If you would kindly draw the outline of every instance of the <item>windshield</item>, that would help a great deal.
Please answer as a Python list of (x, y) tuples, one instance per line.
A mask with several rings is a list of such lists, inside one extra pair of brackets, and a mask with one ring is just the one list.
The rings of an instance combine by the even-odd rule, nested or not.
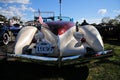
[(58, 21), (68, 21), (73, 22), (73, 18), (67, 17), (62, 16), (61, 18), (58, 16), (54, 16), (56, 17), (43, 17), (43, 21), (45, 22)]

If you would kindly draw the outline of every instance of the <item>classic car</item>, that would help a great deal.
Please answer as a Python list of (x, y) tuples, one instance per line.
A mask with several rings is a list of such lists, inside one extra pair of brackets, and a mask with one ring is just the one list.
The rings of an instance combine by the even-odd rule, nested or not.
[[(40, 21), (39, 25), (35, 26), (27, 26), (22, 28), (19, 32), (17, 36), (14, 48), (13, 54), (8, 54), (8, 56), (13, 57), (15, 57), (25, 59), (34, 60), (51, 63), (54, 62), (59, 64), (60, 66), (62, 61), (62, 63), (63, 63), (70, 60), (83, 59), (90, 59), (101, 58), (105, 56), (109, 56), (112, 55), (112, 50), (104, 50), (104, 45), (101, 36), (98, 31), (95, 27), (91, 25), (87, 25), (81, 26), (80, 25), (78, 22), (74, 23), (72, 18), (66, 17), (52, 16), (54, 17), (47, 17), (42, 19), (44, 20)], [(43, 21), (45, 22), (42, 22)]]
[(10, 30), (13, 34), (14, 37), (15, 35), (15, 38), (22, 27), (20, 24), (17, 23), (15, 24), (14, 25), (10, 27)]

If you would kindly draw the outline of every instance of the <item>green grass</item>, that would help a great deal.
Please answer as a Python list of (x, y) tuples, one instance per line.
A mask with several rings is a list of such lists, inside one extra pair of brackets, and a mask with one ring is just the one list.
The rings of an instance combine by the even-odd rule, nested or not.
[(89, 74), (87, 80), (119, 80), (120, 78), (120, 42), (119, 41), (109, 40), (110, 41), (105, 41), (105, 45), (104, 43), (106, 51), (107, 49), (111, 49), (115, 52), (114, 53), (113, 57), (111, 57), (107, 59), (99, 61), (95, 62), (97, 63), (90, 64), (88, 65), (89, 69)]

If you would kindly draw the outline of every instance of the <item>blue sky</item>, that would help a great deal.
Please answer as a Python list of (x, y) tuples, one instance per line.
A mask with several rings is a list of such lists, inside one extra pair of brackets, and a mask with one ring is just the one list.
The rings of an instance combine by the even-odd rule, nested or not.
[[(113, 18), (118, 15), (120, 14), (120, 0), (62, 0), (62, 16), (66, 16), (73, 17), (75, 21), (83, 22), (81, 21), (84, 19), (85, 19), (90, 23), (100, 23), (101, 19), (104, 17), (108, 17)], [(13, 16), (20, 16), (22, 20), (26, 21), (28, 20), (32, 20), (34, 15), (34, 11), (38, 10), (39, 8), (41, 12), (42, 11), (54, 11), (55, 13), (55, 15), (59, 15), (59, 0), (0, 0), (0, 12), (1, 14), (7, 16), (5, 17), (9, 18)]]

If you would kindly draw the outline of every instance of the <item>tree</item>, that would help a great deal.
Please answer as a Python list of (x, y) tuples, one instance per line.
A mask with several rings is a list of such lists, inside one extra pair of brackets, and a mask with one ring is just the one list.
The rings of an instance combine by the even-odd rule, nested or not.
[(8, 19), (4, 16), (0, 14), (0, 21), (4, 21), (3, 22), (7, 20)]
[(107, 25), (116, 26), (120, 25), (120, 15), (116, 16), (114, 19), (110, 19), (110, 17), (106, 17), (102, 18), (101, 22), (103, 22), (101, 24), (106, 26)]
[(20, 21), (20, 17), (15, 16), (14, 15), (11, 19)]
[(102, 23), (107, 24), (109, 23), (110, 19), (110, 17), (103, 17), (101, 21)]
[(114, 18), (117, 20), (119, 20), (120, 23), (120, 14)]
[(120, 24), (119, 20), (115, 19), (110, 19), (108, 23), (110, 25), (116, 26)]

